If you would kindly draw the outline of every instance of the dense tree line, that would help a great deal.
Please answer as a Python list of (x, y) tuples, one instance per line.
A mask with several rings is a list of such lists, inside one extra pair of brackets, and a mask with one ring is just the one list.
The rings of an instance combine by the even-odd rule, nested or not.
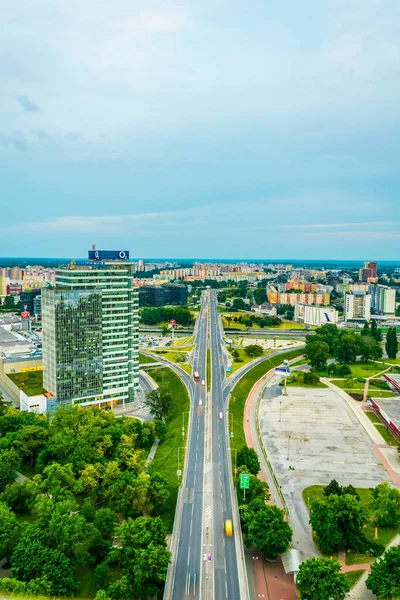
[(330, 324), (326, 324), (316, 330), (316, 334), (312, 336), (307, 336), (305, 352), (305, 356), (308, 360), (310, 365), (318, 370), (326, 369), (328, 359), (335, 358), (339, 363), (348, 364), (356, 361), (357, 357), (367, 360), (379, 360), (382, 356), (382, 349), (377, 338), (381, 337), (381, 332), (373, 327), (370, 331), (365, 328), (360, 336), (354, 332), (347, 330), (339, 330), (336, 325)]
[[(164, 424), (143, 422), (127, 417), (118, 418), (110, 411), (74, 406), (61, 406), (49, 420), (44, 416), (19, 411), (0, 403), (0, 557), (11, 563), (12, 578), (0, 580), (0, 590), (17, 593), (72, 596), (78, 591), (78, 582), (75, 570), (77, 565), (96, 565), (96, 580), (99, 588), (104, 588), (107, 596), (113, 599), (144, 598), (157, 595), (162, 588), (170, 555), (166, 550), (164, 528), (160, 518), (169, 496), (167, 481), (159, 473), (147, 471), (145, 463), (148, 450)], [(17, 472), (34, 468), (36, 474), (21, 482), (16, 480)], [(122, 576), (111, 584), (109, 570), (117, 566)]]
[(395, 359), (397, 355), (398, 351), (398, 346), (397, 331), (396, 326), (388, 329), (385, 348), (389, 359)]
[(147, 325), (155, 325), (173, 320), (175, 320), (178, 325), (191, 325), (193, 322), (193, 315), (187, 307), (160, 307), (158, 308), (143, 308), (140, 313), (141, 323)]
[(261, 328), (268, 327), (275, 327), (280, 325), (282, 321), (276, 317), (260, 317), (253, 314), (248, 315), (244, 314), (246, 315), (234, 316), (233, 318), (229, 315), (225, 315), (228, 322), (228, 328), (232, 321), (235, 323), (241, 323), (248, 327), (253, 327), (253, 326)]
[[(264, 552), (269, 559), (276, 559), (280, 553), (286, 551), (292, 538), (292, 531), (285, 519), (285, 511), (274, 505), (266, 504), (270, 496), (268, 484), (258, 479), (257, 475), (260, 470), (260, 466), (256, 452), (244, 445), (237, 454), (237, 468), (234, 480), (238, 495), (240, 517), (245, 545), (250, 548), (255, 547)], [(240, 488), (240, 474), (250, 474), (250, 486), (245, 495)]]

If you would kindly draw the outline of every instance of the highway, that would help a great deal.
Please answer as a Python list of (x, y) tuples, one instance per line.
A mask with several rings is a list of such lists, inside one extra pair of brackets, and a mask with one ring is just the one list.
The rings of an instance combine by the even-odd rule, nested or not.
[[(208, 326), (208, 315), (207, 300), (204, 294), (202, 300), (202, 307), (198, 320), (196, 332), (193, 370), (199, 372), (200, 382), (193, 384), (193, 379), (188, 376), (184, 377), (191, 392), (191, 428), (188, 434), (188, 443), (187, 450), (188, 454), (187, 467), (181, 492), (183, 500), (182, 511), (178, 525), (179, 538), (178, 545), (169, 576), (173, 578), (171, 594), (167, 593), (167, 597), (176, 600), (181, 600), (185, 598), (201, 598), (201, 580), (203, 561), (203, 490), (205, 435), (205, 427), (204, 408), (206, 400), (206, 386), (200, 384), (206, 377), (206, 357)], [(183, 460), (179, 468), (183, 470)], [(198, 405), (201, 398), (202, 406)]]
[(234, 536), (229, 538), (225, 536), (224, 528), (226, 519), (233, 520), (230, 473), (226, 431), (227, 425), (226, 420), (228, 416), (225, 411), (225, 403), (223, 393), (223, 384), (225, 373), (222, 351), (222, 341), (215, 292), (210, 292), (210, 314), (212, 386), (212, 456), (213, 478), (213, 554), (215, 599), (237, 600), (242, 597), (240, 591), (236, 550), (236, 541)]

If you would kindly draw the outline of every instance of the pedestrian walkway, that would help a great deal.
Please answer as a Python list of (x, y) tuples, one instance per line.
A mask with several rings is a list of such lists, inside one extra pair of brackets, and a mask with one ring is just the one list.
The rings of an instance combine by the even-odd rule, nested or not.
[(371, 379), (375, 379), (379, 377), (386, 372), (391, 370), (392, 366), (390, 366), (384, 370), (379, 373), (377, 373), (367, 378), (365, 383), (363, 397), (364, 404), (367, 400), (368, 393), (369, 387), (369, 383)]
[(154, 458), (158, 448), (160, 441), (161, 440), (157, 439), (153, 442), (153, 444), (150, 450), (150, 451), (146, 460), (146, 466), (147, 466), (151, 463)]

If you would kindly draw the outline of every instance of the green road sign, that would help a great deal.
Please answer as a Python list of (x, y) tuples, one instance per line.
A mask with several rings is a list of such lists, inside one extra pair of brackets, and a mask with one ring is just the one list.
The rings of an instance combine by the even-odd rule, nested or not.
[(240, 489), (249, 489), (250, 487), (250, 474), (241, 474), (240, 477)]

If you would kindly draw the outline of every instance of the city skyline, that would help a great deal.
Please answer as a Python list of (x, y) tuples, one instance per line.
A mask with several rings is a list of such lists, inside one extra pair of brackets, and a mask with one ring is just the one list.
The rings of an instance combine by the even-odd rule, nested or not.
[(400, 209), (397, 196), (399, 144), (397, 108), (400, 89), (397, 74), (400, 47), (396, 29), (400, 8), (393, 0), (349, 4), (341, 0), (308, 3), (308, 8), (256, 2), (251, 8), (232, 3), (153, 2), (145, 8), (138, 2), (117, 1), (112, 7), (106, 2), (71, 3), (55, 8), (46, 0), (40, 0), (33, 7), (10, 5), (3, 9), (4, 51), (0, 60), (3, 123), (0, 133), (0, 194), (7, 209), (2, 216), (0, 255), (76, 256), (85, 252), (88, 240), (97, 242), (99, 247), (130, 246), (132, 255), (144, 256), (290, 258), (294, 256), (363, 260), (366, 255), (382, 261), (395, 257), (399, 240)]

